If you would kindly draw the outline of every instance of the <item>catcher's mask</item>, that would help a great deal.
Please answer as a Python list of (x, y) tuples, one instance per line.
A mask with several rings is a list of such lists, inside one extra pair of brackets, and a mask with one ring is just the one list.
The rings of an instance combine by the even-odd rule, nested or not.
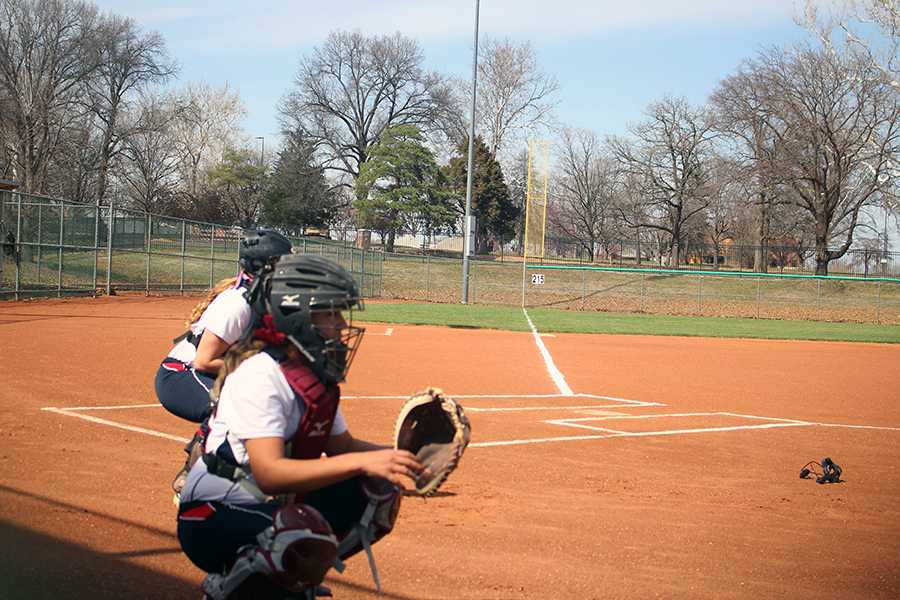
[[(831, 458), (826, 457), (817, 465), (815, 461), (811, 461), (804, 466), (800, 472), (800, 478), (809, 478), (810, 474), (815, 475), (815, 481), (820, 484), (833, 483), (841, 483), (842, 468), (837, 464), (833, 462)], [(821, 473), (818, 472), (817, 466), (821, 466)]]
[(246, 230), (240, 243), (239, 254), (239, 263), (242, 270), (252, 275), (258, 276), (269, 266), (282, 255), (292, 253), (292, 243), (285, 236), (271, 229), (258, 228)]
[[(335, 262), (318, 256), (304, 255), (287, 255), (281, 258), (268, 278), (264, 296), (266, 312), (272, 315), (272, 323), (278, 331), (284, 333), (310, 363), (314, 371), (328, 383), (337, 383), (344, 380), (365, 329), (352, 324), (352, 311), (365, 309), (356, 284), (348, 272)], [(342, 311), (348, 311), (346, 319)]]

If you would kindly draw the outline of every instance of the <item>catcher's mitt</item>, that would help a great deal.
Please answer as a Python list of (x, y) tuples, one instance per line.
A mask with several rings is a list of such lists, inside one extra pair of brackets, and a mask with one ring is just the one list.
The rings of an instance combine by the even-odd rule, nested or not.
[(429, 388), (412, 396), (401, 409), (395, 428), (394, 445), (396, 449), (409, 450), (427, 469), (415, 479), (415, 492), (427, 497), (432, 494), (440, 487), (457, 465), (469, 442), (471, 427), (462, 407), (454, 400), (445, 396), (440, 388)]

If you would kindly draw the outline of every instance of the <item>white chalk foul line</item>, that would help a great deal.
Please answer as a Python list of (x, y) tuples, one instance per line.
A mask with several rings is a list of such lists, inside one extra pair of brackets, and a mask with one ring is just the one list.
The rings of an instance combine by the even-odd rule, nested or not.
[[(483, 408), (468, 406), (464, 407), (466, 412), (483, 412), (487, 413), (502, 412), (542, 411), (563, 410), (576, 410), (593, 409), (616, 408), (631, 408), (646, 407), (665, 406), (667, 405), (656, 403), (645, 403), (647, 404), (632, 405), (612, 404), (604, 405), (600, 404), (590, 405), (566, 406), (549, 406), (527, 407), (501, 407)], [(552, 421), (544, 421), (549, 423)]]
[(384, 336), (388, 337), (392, 336), (394, 329), (392, 328), (388, 328), (383, 332), (376, 333), (374, 332), (370, 332), (368, 331), (364, 334), (367, 336)]
[(109, 420), (72, 412), (68, 409), (63, 409), (48, 407), (41, 410), (77, 418), (95, 423), (109, 426), (133, 432), (176, 441), (186, 443), (190, 441), (189, 438), (180, 437), (153, 430), (129, 425)]
[[(651, 402), (627, 399), (604, 395), (599, 395), (587, 393), (556, 394), (523, 394), (519, 393), (505, 394), (455, 394), (448, 394), (455, 399), (478, 400), (503, 399), (551, 399), (578, 398), (602, 400), (607, 400), (623, 404), (638, 406), (665, 406), (664, 403)], [(351, 399), (382, 400), (389, 400), (408, 399), (410, 395), (342, 395), (342, 400)]]
[[(814, 423), (789, 419), (774, 418), (725, 412), (682, 412), (678, 413), (661, 413), (646, 415), (626, 415), (600, 416), (547, 420), (543, 422), (548, 424), (569, 427), (608, 432), (616, 432), (606, 427), (601, 427), (584, 424), (586, 422), (636, 420), (666, 418), (725, 416), (754, 420), (773, 421), (789, 425), (814, 425)], [(697, 428), (686, 430), (670, 430), (678, 432), (723, 431), (736, 430), (728, 427), (721, 428)], [(748, 426), (733, 426), (738, 429), (768, 428), (764, 425)], [(627, 432), (617, 432), (626, 435), (632, 435)], [(658, 432), (650, 432), (656, 435), (664, 435)]]
[[(497, 412), (525, 410), (581, 409), (586, 408), (612, 408), (626, 406), (631, 407), (642, 407), (667, 406), (663, 403), (642, 401), (620, 398), (611, 396), (586, 393), (567, 394), (492, 394), (452, 395), (453, 398), (460, 400), (531, 399), (570, 399), (606, 400), (618, 403), (614, 405), (564, 406), (486, 408), (465, 407), (468, 411)], [(157, 403), (144, 404), (67, 407), (60, 409), (53, 407), (46, 407), (41, 410), (64, 410), (70, 412), (129, 409), (162, 408), (161, 404)], [(342, 400), (407, 400), (409, 395), (343, 395)]]
[(886, 430), (884, 431), (900, 431), (900, 427), (873, 426), (865, 425), (832, 424), (826, 423), (811, 423), (814, 425), (825, 427), (835, 427), (855, 429)]
[(561, 393), (571, 395), (573, 392), (565, 380), (563, 375), (556, 366), (538, 331), (537, 331), (526, 310), (523, 305), (523, 312), (531, 330), (533, 337), (544, 360), (548, 372), (551, 378)]
[(160, 408), (163, 406), (159, 403), (154, 403), (152, 404), (117, 405), (99, 406), (91, 406), (69, 407), (62, 409), (51, 407), (45, 407), (40, 410), (53, 411), (57, 412), (60, 411), (75, 412), (97, 410), (135, 409), (142, 408)]
[(543, 421), (546, 423), (560, 425), (568, 425), (576, 422), (591, 421), (620, 420), (633, 420), (642, 419), (665, 418), (695, 417), (704, 416), (729, 416), (739, 418), (781, 422), (808, 425), (812, 425), (817, 424), (811, 422), (798, 420), (742, 414), (717, 411), (715, 412), (690, 412), (668, 413), (660, 413), (645, 415), (610, 415), (562, 419), (551, 420)]

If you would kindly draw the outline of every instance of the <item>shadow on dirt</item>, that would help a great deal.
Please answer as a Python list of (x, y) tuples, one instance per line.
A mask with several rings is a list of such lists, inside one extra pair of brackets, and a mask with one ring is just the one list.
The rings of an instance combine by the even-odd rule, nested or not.
[[(101, 553), (43, 534), (34, 532), (5, 521), (0, 522), (0, 596), (6, 600), (77, 598), (103, 599), (146, 598), (196, 599), (199, 594), (194, 584), (135, 565), (124, 559), (135, 554), (118, 555)], [(144, 554), (180, 552), (176, 541), (174, 547), (147, 549)]]

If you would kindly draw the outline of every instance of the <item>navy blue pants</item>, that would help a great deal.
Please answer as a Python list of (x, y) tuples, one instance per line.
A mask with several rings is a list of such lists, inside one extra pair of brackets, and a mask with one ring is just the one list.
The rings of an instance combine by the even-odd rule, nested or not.
[[(209, 573), (220, 573), (227, 569), (237, 557), (238, 550), (245, 545), (256, 545), (256, 536), (271, 524), (279, 504), (267, 504), (237, 505), (213, 502), (187, 502), (180, 505), (177, 528), (179, 541), (186, 556), (199, 568)], [(301, 502), (317, 509), (329, 523), (339, 540), (361, 519), (368, 501), (356, 477), (318, 490), (307, 495)]]
[(213, 386), (216, 376), (197, 371), (172, 358), (166, 358), (158, 369), (155, 380), (156, 395), (163, 406), (174, 415), (195, 423), (200, 423), (206, 420), (211, 414), (211, 405), (209, 393)]

